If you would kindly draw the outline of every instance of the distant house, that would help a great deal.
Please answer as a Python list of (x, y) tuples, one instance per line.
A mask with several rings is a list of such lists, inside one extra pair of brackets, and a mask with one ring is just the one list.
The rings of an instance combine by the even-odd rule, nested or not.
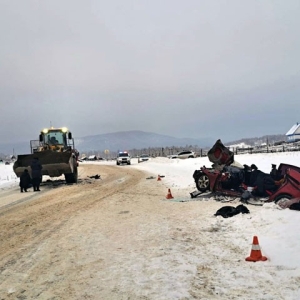
[(287, 138), (287, 142), (293, 142), (300, 141), (300, 124), (297, 122), (296, 124), (292, 126), (290, 130), (286, 133)]
[(88, 158), (88, 160), (97, 160), (97, 159), (96, 155), (90, 155)]
[(251, 146), (246, 144), (247, 143), (242, 142), (238, 144), (229, 145), (226, 147), (230, 149), (228, 150), (234, 151), (238, 148), (239, 149), (247, 149), (251, 148)]

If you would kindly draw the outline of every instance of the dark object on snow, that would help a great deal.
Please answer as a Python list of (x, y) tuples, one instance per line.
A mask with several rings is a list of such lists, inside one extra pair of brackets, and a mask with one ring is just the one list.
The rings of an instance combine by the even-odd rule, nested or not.
[(278, 169), (277, 171), (276, 164), (272, 164), (272, 168), (270, 174), (270, 175), (273, 180), (278, 181), (282, 179), (284, 177)]
[(240, 201), (244, 203), (247, 203), (247, 199), (248, 200), (252, 197), (253, 197), (250, 191), (247, 190), (243, 192), (241, 196), (241, 200)]
[(88, 178), (100, 179), (100, 175), (96, 174), (98, 175), (91, 176)]
[(195, 198), (202, 194), (203, 193), (197, 190), (195, 191), (190, 193), (191, 197), (191, 198)]
[(20, 182), (19, 184), (20, 188), (20, 192), (24, 192), (23, 191), (27, 192), (27, 190), (31, 185), (31, 178), (27, 169), (26, 168), (22, 174), (21, 174), (20, 178)]
[(224, 146), (220, 139), (218, 139), (214, 145), (208, 152), (208, 157), (211, 162), (217, 165), (228, 165), (228, 166), (233, 163), (234, 159), (234, 153)]
[(300, 203), (295, 203), (291, 204), (292, 205), (288, 208), (292, 210), (296, 210), (300, 211)]
[(219, 209), (214, 215), (217, 216), (219, 215), (223, 217), (224, 218), (232, 217), (240, 213), (244, 214), (246, 213), (250, 213), (250, 212), (246, 206), (242, 205), (238, 205), (237, 207), (229, 206), (225, 206)]

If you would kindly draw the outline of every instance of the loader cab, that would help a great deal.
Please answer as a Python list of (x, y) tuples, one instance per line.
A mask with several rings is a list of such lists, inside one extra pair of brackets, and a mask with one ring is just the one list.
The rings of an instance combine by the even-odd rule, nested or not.
[(66, 128), (54, 129), (50, 128), (52, 129), (44, 129), (41, 133), (39, 137), (39, 139), (40, 143), (44, 146), (49, 146), (50, 148), (54, 147), (61, 149), (66, 149), (70, 147), (70, 142), (72, 142), (71, 145), (73, 143), (72, 139), (72, 135)]

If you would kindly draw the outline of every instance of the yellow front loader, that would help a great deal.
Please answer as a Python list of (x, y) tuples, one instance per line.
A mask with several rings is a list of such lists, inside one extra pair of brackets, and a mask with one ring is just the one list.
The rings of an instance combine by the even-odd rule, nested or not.
[(38, 158), (42, 166), (42, 175), (47, 175), (51, 177), (57, 177), (64, 174), (67, 183), (77, 183), (78, 173), (78, 153), (74, 146), (74, 140), (71, 133), (67, 128), (55, 128), (51, 127), (42, 130), (39, 136), (39, 140), (34, 140), (30, 141), (31, 154), (18, 155), (16, 162), (14, 164), (13, 169), (18, 178), (19, 178), (25, 169), (28, 169), (30, 173), (31, 171), (30, 165), (34, 157)]

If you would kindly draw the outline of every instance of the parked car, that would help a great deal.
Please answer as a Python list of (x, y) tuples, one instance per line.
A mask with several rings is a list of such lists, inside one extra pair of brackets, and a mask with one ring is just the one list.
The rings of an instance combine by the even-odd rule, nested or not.
[(173, 159), (177, 158), (182, 159), (191, 158), (195, 158), (196, 156), (195, 152), (187, 150), (183, 151), (182, 151), (174, 155), (170, 155), (169, 158)]
[(150, 158), (147, 154), (143, 154), (139, 157), (138, 158), (138, 163), (145, 162), (143, 161), (148, 161)]

